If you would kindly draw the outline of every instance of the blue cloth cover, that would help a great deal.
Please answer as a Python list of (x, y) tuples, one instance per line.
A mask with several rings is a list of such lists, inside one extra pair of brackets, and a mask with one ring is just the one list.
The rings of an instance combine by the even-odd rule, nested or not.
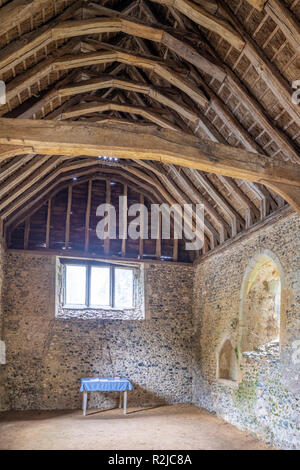
[(116, 391), (123, 392), (127, 390), (131, 391), (133, 387), (129, 380), (125, 378), (121, 377), (95, 377), (91, 378), (81, 378), (81, 385), (80, 392), (87, 391)]

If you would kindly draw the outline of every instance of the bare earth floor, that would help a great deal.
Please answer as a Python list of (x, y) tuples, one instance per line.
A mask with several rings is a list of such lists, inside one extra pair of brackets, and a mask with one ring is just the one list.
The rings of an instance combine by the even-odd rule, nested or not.
[(191, 405), (179, 405), (148, 408), (129, 408), (128, 413), (125, 417), (120, 409), (108, 410), (89, 410), (87, 416), (83, 417), (81, 411), (34, 411), (6, 412), (0, 413), (0, 449), (62, 449), (139, 450), (147, 449), (168, 450), (212, 450), (216, 449), (223, 450), (234, 449), (239, 450), (260, 450), (268, 448), (247, 433), (240, 431), (236, 428), (206, 411)]

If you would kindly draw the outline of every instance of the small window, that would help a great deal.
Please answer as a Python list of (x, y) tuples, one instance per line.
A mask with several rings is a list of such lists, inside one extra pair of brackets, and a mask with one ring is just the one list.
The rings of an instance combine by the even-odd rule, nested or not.
[(115, 286), (115, 306), (121, 309), (127, 306), (133, 306), (133, 269), (115, 268), (114, 284)]
[(100, 308), (129, 309), (134, 307), (134, 268), (107, 265), (93, 264), (78, 264), (66, 263), (64, 269), (65, 288), (64, 297), (64, 307), (91, 308), (95, 309)]
[(66, 285), (66, 289), (65, 303), (69, 305), (86, 305), (86, 273), (87, 269), (86, 266), (67, 265), (65, 272)]
[(110, 306), (111, 302), (110, 296), (111, 288), (110, 284), (111, 280), (111, 268), (107, 267), (100, 267), (92, 266), (90, 273), (90, 300), (89, 304), (94, 307), (101, 306)]

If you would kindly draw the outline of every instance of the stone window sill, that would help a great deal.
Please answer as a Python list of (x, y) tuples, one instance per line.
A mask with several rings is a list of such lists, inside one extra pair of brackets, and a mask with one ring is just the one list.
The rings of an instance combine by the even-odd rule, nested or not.
[(62, 308), (63, 311), (77, 311), (75, 310), (82, 311), (88, 311), (103, 312), (107, 311), (118, 312), (127, 312), (134, 311), (136, 307), (124, 308), (108, 307), (94, 307), (80, 306), (64, 305)]
[(218, 385), (219, 384), (228, 386), (232, 388), (238, 388), (239, 386), (239, 382), (234, 380), (227, 379), (223, 379), (219, 378), (217, 380)]

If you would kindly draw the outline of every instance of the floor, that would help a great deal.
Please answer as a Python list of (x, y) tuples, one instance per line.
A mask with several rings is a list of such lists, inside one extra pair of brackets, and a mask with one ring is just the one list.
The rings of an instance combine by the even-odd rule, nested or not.
[(164, 406), (145, 409), (139, 408), (129, 408), (125, 417), (120, 409), (108, 410), (88, 410), (88, 415), (84, 418), (81, 411), (31, 411), (9, 412), (0, 413), (0, 449), (64, 449), (137, 450), (143, 449), (172, 450), (205, 450), (222, 449), (259, 450), (267, 448), (249, 434), (241, 431), (206, 411), (190, 405), (178, 405), (176, 406)]

